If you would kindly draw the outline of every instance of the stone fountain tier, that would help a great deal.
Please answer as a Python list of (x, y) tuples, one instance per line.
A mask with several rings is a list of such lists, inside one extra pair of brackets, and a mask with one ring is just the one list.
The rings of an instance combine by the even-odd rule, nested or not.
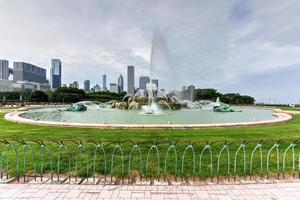
[(71, 104), (71, 105), (64, 109), (63, 110), (63, 111), (67, 111), (78, 112), (85, 111), (87, 110), (87, 106), (81, 103), (74, 103), (76, 104)]
[[(142, 106), (148, 105), (149, 99), (148, 97), (134, 96), (127, 98), (127, 101), (117, 102), (113, 102), (111, 106), (112, 108), (128, 110), (126, 109), (136, 109), (138, 110), (142, 108)], [(156, 97), (152, 100), (162, 109), (177, 110), (187, 106), (187, 104), (185, 103), (181, 103), (173, 101), (172, 102), (172, 98), (167, 97), (167, 98)]]
[(236, 110), (238, 109), (233, 108), (229, 105), (224, 103), (220, 103), (220, 105), (214, 107), (213, 110), (216, 112), (241, 112), (241, 110)]

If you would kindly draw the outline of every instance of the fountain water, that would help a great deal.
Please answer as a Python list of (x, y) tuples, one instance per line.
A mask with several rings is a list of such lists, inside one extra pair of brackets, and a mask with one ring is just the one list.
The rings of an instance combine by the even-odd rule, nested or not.
[[(154, 115), (162, 114), (162, 112), (161, 110), (154, 100), (154, 96), (157, 90), (156, 85), (151, 83), (149, 83), (146, 85), (146, 89), (148, 97), (148, 104), (141, 107), (142, 108), (142, 112), (139, 114), (156, 114)], [(151, 78), (150, 79), (151, 81)]]
[[(151, 45), (150, 64), (150, 81), (151, 82), (146, 85), (146, 91), (137, 95), (144, 97), (147, 95), (148, 103), (147, 105), (143, 105), (141, 114), (153, 114), (155, 115), (162, 114), (162, 110), (158, 107), (160, 106), (155, 102), (155, 98), (159, 95), (160, 98), (164, 98), (159, 101), (160, 104), (165, 105), (168, 109), (172, 110), (170, 105), (168, 104), (167, 99), (167, 95), (163, 92), (158, 93), (158, 89), (156, 85), (152, 83), (153, 68), (155, 64), (155, 56), (154, 56), (157, 50), (156, 45), (159, 41), (158, 38), (163, 38), (157, 33), (159, 32), (154, 32), (154, 33)], [(140, 95), (142, 94), (147, 94), (145, 95)]]

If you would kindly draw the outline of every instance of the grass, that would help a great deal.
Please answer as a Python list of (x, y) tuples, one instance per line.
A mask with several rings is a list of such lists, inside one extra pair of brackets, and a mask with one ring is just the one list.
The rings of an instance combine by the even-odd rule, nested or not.
[(276, 106), (276, 108), (277, 108), (288, 111), (300, 111), (300, 107), (296, 107), (284, 106)]
[(15, 110), (20, 108), (22, 107), (17, 106), (13, 106), (11, 107), (0, 107), (0, 110)]
[[(168, 174), (188, 177), (193, 176), (199, 176), (199, 156), (206, 142), (212, 143), (213, 156), (214, 176), (216, 175), (217, 157), (221, 148), (222, 148), (225, 140), (230, 143), (230, 151), (231, 175), (233, 166), (235, 152), (243, 141), (251, 141), (247, 146), (246, 157), (247, 155), (247, 174), (249, 174), (249, 164), (251, 152), (259, 141), (264, 141), (262, 150), (264, 162), (263, 173), (266, 173), (266, 156), (268, 151), (276, 141), (284, 140), (280, 146), (280, 163), (282, 172), (282, 157), (284, 151), (292, 141), (300, 139), (300, 115), (293, 115), (293, 122), (279, 124), (244, 127), (221, 128), (178, 130), (166, 130), (162, 129), (156, 130), (142, 129), (138, 130), (122, 129), (107, 129), (103, 130), (99, 129), (52, 127), (22, 124), (7, 121), (3, 119), (4, 113), (0, 113), (0, 139), (8, 138), (30, 140), (45, 140), (45, 141), (65, 139), (79, 141), (86, 141), (93, 140), (105, 144), (105, 149), (107, 156), (107, 174), (114, 170), (112, 174), (121, 175), (122, 164), (121, 162), (122, 156), (119, 149), (115, 149), (114, 167), (111, 164), (112, 156), (114, 149), (116, 143), (121, 145), (124, 157), (124, 175), (130, 173), (128, 170), (129, 155), (133, 143), (140, 144), (143, 163), (143, 175), (145, 175), (145, 164), (149, 149), (153, 144), (157, 144), (160, 151), (160, 173), (164, 172), (164, 165), (165, 153), (171, 143), (176, 143), (178, 158), (177, 173), (175, 174), (174, 158), (174, 153), (170, 152), (167, 169)], [(157, 160), (155, 151), (149, 152), (149, 176), (156, 176), (157, 168)], [(87, 151), (83, 154), (89, 156), (88, 173), (90, 177), (93, 166), (92, 161), (94, 149), (93, 143), (86, 146)], [(225, 152), (221, 155), (220, 164), (220, 175), (226, 175), (227, 171), (227, 158)], [(181, 173), (182, 168), (182, 158), (184, 151), (189, 144), (193, 145), (195, 153), (195, 160), (196, 174), (193, 174), (193, 153), (191, 148), (186, 150), (183, 173)], [(260, 158), (258, 152), (254, 153), (253, 170), (253, 174), (260, 174)], [(204, 153), (203, 162), (203, 171), (206, 175), (210, 175), (209, 167), (211, 166), (209, 162), (209, 155)], [(134, 151), (132, 155), (132, 170), (139, 170), (139, 159), (138, 151)], [(84, 157), (80, 157), (79, 162), (79, 174), (83, 176), (87, 176)], [(104, 174), (103, 158), (100, 158), (95, 161), (97, 166), (96, 172), (100, 174)], [(61, 171), (68, 172), (67, 157), (67, 153), (63, 151)], [(76, 147), (73, 143), (70, 147), (72, 161), (72, 173), (75, 170), (74, 163), (76, 152)], [(25, 156), (27, 160), (28, 164), (26, 168), (27, 173), (32, 171), (32, 159), (27, 151)], [(270, 170), (276, 173), (276, 155), (272, 152)], [(292, 156), (290, 150), (287, 154), (287, 165), (286, 170), (290, 172), (292, 164)], [(10, 153), (11, 159), (10, 168), (12, 173), (16, 173), (14, 155), (11, 151)], [(241, 175), (243, 171), (242, 157), (239, 154), (237, 163), (238, 167), (238, 173)], [(33, 145), (36, 152), (36, 157), (39, 163), (42, 155), (38, 145)], [(51, 147), (53, 152), (57, 153), (57, 147), (51, 143)], [(22, 161), (20, 157), (19, 162), (20, 166), (19, 173), (23, 171)], [(49, 162), (44, 167), (44, 171), (49, 171)], [(20, 156), (23, 156), (20, 144), (19, 146)], [(52, 161), (56, 168), (56, 156)], [(1, 149), (4, 153), (5, 147), (2, 143)], [(296, 146), (296, 156), (299, 153), (297, 144)], [(4, 155), (1, 160), (5, 163)], [(67, 142), (69, 145), (73, 142)], [(37, 170), (40, 166), (38, 163)]]
[(284, 108), (282, 108), (282, 110), (291, 111), (300, 111), (300, 108), (299, 107), (295, 108), (293, 108), (287, 107), (289, 108), (286, 107)]
[(141, 129), (137, 130), (127, 129), (103, 129), (105, 130), (89, 128), (71, 128), (31, 125), (15, 123), (3, 119), (5, 113), (0, 113), (0, 130), (1, 128), (0, 137), (3, 138), (7, 137), (30, 139), (57, 139), (55, 140), (64, 139), (82, 139), (87, 140), (92, 139), (98, 141), (107, 141), (126, 140), (138, 142), (141, 141), (158, 141), (167, 140), (185, 142), (194, 142), (224, 140), (229, 140), (233, 142), (248, 140), (268, 140), (291, 139), (300, 138), (300, 115), (293, 115), (294, 120), (292, 122), (279, 124), (251, 126), (252, 127), (226, 128), (194, 129), (182, 130), (178, 129), (174, 130), (167, 130), (161, 129), (157, 130)]

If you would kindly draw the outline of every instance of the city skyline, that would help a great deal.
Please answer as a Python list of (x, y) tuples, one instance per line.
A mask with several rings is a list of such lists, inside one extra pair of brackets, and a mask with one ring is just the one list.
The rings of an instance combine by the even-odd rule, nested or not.
[[(81, 81), (75, 80), (69, 83), (62, 83), (61, 71), (62, 67), (60, 59), (51, 59), (50, 77), (45, 75), (47, 70), (34, 65), (30, 63), (22, 62), (14, 62), (12, 67), (20, 65), (24, 65), (24, 70), (28, 64), (28, 70), (32, 65), (34, 71), (36, 67), (43, 71), (44, 81), (39, 82), (42, 83), (36, 85), (39, 81), (38, 80), (20, 79), (18, 74), (16, 79), (15, 77), (15, 81), (22, 81), (17, 84), (17, 88), (27, 87), (34, 88), (36, 87), (46, 91), (53, 87), (51, 87), (51, 69), (55, 64), (60, 74), (59, 77), (59, 81), (62, 87), (74, 87), (88, 92), (93, 91), (108, 91), (116, 93), (122, 93), (123, 91), (127, 92), (127, 90), (124, 90), (124, 79), (122, 74), (119, 74), (116, 80), (109, 83), (109, 87), (107, 87), (107, 77), (106, 73), (102, 75), (102, 84), (106, 86), (104, 89), (99, 86), (100, 82), (91, 83), (91, 81), (87, 79)], [(4, 59), (0, 59), (0, 75), (3, 76), (1, 84), (1, 90), (11, 91), (7, 88), (12, 88), (12, 83), (5, 82), (5, 80), (13, 81), (13, 77), (9, 77), (13, 72), (13, 68), (10, 67), (8, 60)], [(134, 81), (133, 84), (134, 92), (138, 89), (145, 89), (146, 84), (151, 81), (149, 76), (141, 75), (135, 76), (135, 66), (127, 66), (127, 73), (129, 72), (128, 68), (132, 68), (133, 70), (133, 78), (138, 80), (138, 82)], [(276, 104), (280, 103), (276, 97), (272, 96), (264, 99), (259, 99), (255, 101), (258, 103)], [(152, 83), (155, 84), (157, 89), (159, 90), (158, 83), (158, 79), (152, 79)], [(187, 85), (183, 85), (181, 89), (173, 90), (176, 91), (185, 91)], [(144, 86), (141, 87), (141, 79), (148, 79), (146, 80), (142, 80)], [(28, 76), (31, 78), (36, 79), (36, 77)], [(195, 90), (195, 85), (191, 85)], [(243, 91), (243, 88), (240, 88), (240, 91)], [(243, 94), (247, 94), (239, 92), (237, 93)], [(172, 90), (168, 92), (174, 92)], [(162, 88), (164, 91), (166, 89)], [(299, 101), (294, 103), (300, 102), (300, 99)], [(17, 74), (19, 73), (17, 70)], [(127, 87), (128, 90), (128, 84)]]
[[(83, 85), (80, 84), (81, 81), (75, 80), (69, 83), (63, 81), (62, 76), (62, 63), (60, 59), (56, 58), (51, 59), (50, 66), (50, 74), (48, 78), (47, 74), (47, 70), (45, 68), (39, 67), (31, 63), (23, 62), (13, 62), (12, 66), (9, 65), (9, 61), (4, 59), (0, 59), (0, 80), (7, 80), (11, 82), (11, 83), (20, 81), (28, 83), (37, 83), (48, 84), (50, 89), (56, 89), (60, 87), (73, 87), (82, 89), (86, 91), (92, 91), (96, 89), (98, 91), (110, 91), (111, 85), (113, 85), (113, 91), (116, 92), (115, 86), (118, 86), (118, 93), (127, 92), (127, 90), (124, 90), (124, 79), (122, 74), (118, 75), (116, 82), (114, 81), (109, 83), (110, 87), (107, 87), (107, 75), (105, 74), (102, 75), (102, 90), (100, 86), (99, 87), (100, 82), (95, 82), (95, 85), (92, 87), (91, 81), (87, 79), (83, 80)], [(132, 83), (134, 92), (137, 89), (146, 89), (146, 84), (150, 82), (150, 77), (141, 75), (135, 76), (135, 66), (127, 66), (127, 68), (131, 68), (131, 70), (127, 71), (133, 79), (137, 76), (139, 79), (147, 77), (149, 80), (145, 82), (142, 88), (139, 80), (139, 85), (136, 85), (134, 80)], [(158, 87), (158, 79), (152, 79), (152, 83), (154, 83)], [(7, 88), (7, 85), (2, 86)], [(15, 77), (13, 72), (15, 71)], [(3, 82), (5, 84), (8, 82)], [(126, 76), (128, 77), (128, 73)]]
[[(138, 1), (134, 0), (121, 6), (114, 2), (92, 0), (84, 3), (78, 0), (70, 2), (56, 0), (44, 2), (30, 0), (20, 6), (20, 1), (13, 0), (6, 2), (0, 1), (1, 24), (3, 28), (0, 34), (1, 42), (0, 50), (2, 58), (11, 61), (22, 61), (46, 68), (48, 78), (50, 72), (49, 59), (59, 57), (63, 62), (64, 83), (69, 83), (75, 80), (91, 79), (91, 83), (99, 83), (99, 78), (104, 71), (108, 76), (107, 83), (114, 82), (119, 73), (126, 74), (126, 65), (135, 65), (137, 74), (151, 76), (149, 71), (151, 43), (154, 32), (158, 31), (162, 37), (160, 44), (155, 46), (159, 50), (167, 51), (171, 63), (170, 68), (166, 67), (166, 62), (154, 60), (158, 64), (153, 67), (153, 73), (160, 81), (160, 87), (168, 89), (178, 89), (191, 83), (200, 88), (216, 88), (223, 92), (237, 92), (255, 96), (257, 100), (267, 99), (270, 95), (279, 102), (288, 103), (298, 102), (300, 94), (298, 87), (300, 80), (300, 65), (299, 14), (300, 4), (297, 0), (283, 1), (276, 0), (271, 2), (255, 0), (244, 3), (240, 0), (221, 2), (210, 2), (194, 1), (187, 3), (180, 1), (166, 1), (162, 3), (147, 1)], [(85, 69), (86, 73), (82, 74), (81, 69)], [(91, 77), (84, 77), (87, 73)], [(124, 85), (128, 85), (125, 78)], [(280, 83), (273, 87), (273, 83)], [(40, 27), (37, 32), (35, 27)], [(139, 81), (136, 76), (135, 82)]]

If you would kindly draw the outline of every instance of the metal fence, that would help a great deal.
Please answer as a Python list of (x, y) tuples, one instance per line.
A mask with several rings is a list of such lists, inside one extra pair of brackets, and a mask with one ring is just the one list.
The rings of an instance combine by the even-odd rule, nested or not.
[(104, 182), (112, 182), (118, 180), (132, 182), (133, 179), (137, 177), (141, 180), (151, 180), (156, 179), (164, 181), (171, 179), (175, 181), (180, 180), (194, 179), (205, 180), (213, 179), (218, 181), (225, 178), (229, 180), (246, 179), (251, 179), (255, 176), (267, 179), (272, 178), (283, 179), (287, 177), (291, 177), (296, 178), (296, 173), (300, 178), (300, 154), (298, 150), (298, 140), (292, 141), (282, 140), (274, 142), (268, 141), (252, 141), (232, 142), (226, 141), (204, 142), (195, 143), (166, 141), (162, 142), (155, 142), (143, 141), (136, 143), (128, 141), (109, 142), (85, 141), (81, 140), (37, 141), (28, 140), (2, 139), (0, 142), (0, 163), (1, 181), (8, 180), (13, 178), (17, 181), (28, 182), (29, 180), (40, 181), (46, 180), (55, 181), (69, 181), (73, 180), (76, 182), (84, 180), (94, 183), (101, 179)]

